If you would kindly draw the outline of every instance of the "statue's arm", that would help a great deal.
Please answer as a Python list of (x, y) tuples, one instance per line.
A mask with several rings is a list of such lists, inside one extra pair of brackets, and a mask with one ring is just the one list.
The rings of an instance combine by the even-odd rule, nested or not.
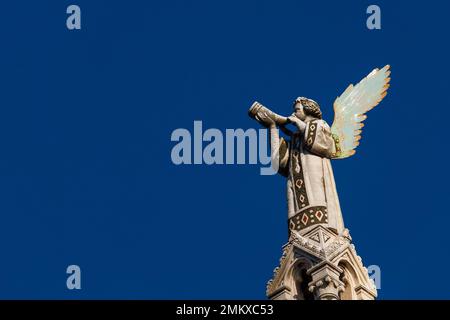
[(271, 156), (272, 164), (276, 164), (275, 170), (283, 176), (287, 176), (287, 172), (289, 155), (289, 151), (288, 142), (284, 139), (279, 137), (279, 131), (275, 124), (271, 124), (269, 128), (270, 132), (271, 152)]
[(270, 133), (271, 149), (271, 153), (272, 163), (279, 163), (279, 154), (280, 140), (278, 128), (277, 128), (275, 123), (274, 123), (270, 125)]
[(255, 119), (269, 129), (270, 136), (270, 140), (271, 154), (272, 163), (277, 163), (278, 165), (279, 154), (280, 140), (279, 133), (276, 122), (275, 121), (267, 112), (268, 111), (260, 111), (255, 114)]
[(284, 117), (275, 114), (263, 106), (257, 103), (255, 103), (249, 111), (251, 117), (255, 119), (265, 127), (269, 129), (270, 137), (271, 161), (273, 169), (283, 175), (287, 175), (284, 173), (287, 169), (287, 164), (289, 156), (289, 150), (288, 143), (282, 138), (280, 138), (277, 123), (286, 135), (291, 136), (292, 132), (283, 126), (290, 122)]

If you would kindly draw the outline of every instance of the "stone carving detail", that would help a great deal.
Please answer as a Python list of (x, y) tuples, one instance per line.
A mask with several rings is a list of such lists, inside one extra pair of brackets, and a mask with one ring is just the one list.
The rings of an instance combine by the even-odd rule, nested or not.
[(342, 238), (336, 238), (332, 243), (325, 248), (325, 255), (329, 256), (330, 255), (337, 250), (342, 246), (346, 244), (346, 240), (345, 242)]
[(321, 289), (323, 289), (329, 286), (333, 286), (336, 290), (337, 289), (338, 294), (344, 291), (344, 286), (340, 284), (339, 283), (338, 281), (334, 280), (329, 276), (326, 276), (324, 279), (316, 281), (315, 283), (310, 285), (309, 287), (309, 291), (312, 292), (313, 292), (320, 288)]
[(282, 255), (279, 260), (279, 266), (276, 267), (273, 271), (273, 275), (272, 279), (267, 282), (266, 289), (266, 293), (268, 296), (270, 291), (271, 293), (274, 281), (278, 278), (279, 269), (285, 265), (286, 257), (289, 251), (291, 250), (292, 246), (292, 242), (290, 241), (284, 248), (282, 254)]
[[(372, 297), (372, 299), (376, 297), (376, 289), (368, 277), (367, 269), (363, 266), (361, 258), (357, 254), (354, 246), (349, 239), (351, 238), (347, 229), (342, 234), (338, 235), (330, 231), (322, 225), (316, 225), (313, 229), (303, 235), (295, 231), (291, 232), (289, 242), (284, 246), (279, 265), (273, 270), (273, 278), (267, 282), (266, 293), (269, 298), (278, 292), (284, 292), (284, 298), (291, 297), (293, 300), (296, 295), (291, 291), (296, 289), (292, 284), (294, 280), (292, 278), (292, 269), (295, 265), (297, 260), (307, 257), (313, 266), (307, 272), (313, 276), (313, 281), (307, 284), (310, 292), (313, 292), (317, 299), (339, 299), (341, 293), (345, 290), (345, 286), (360, 282), (360, 287), (364, 287), (368, 293), (362, 298)], [(355, 270), (360, 270), (357, 272), (362, 278), (349, 281), (338, 264), (341, 259), (345, 259), (351, 266)]]

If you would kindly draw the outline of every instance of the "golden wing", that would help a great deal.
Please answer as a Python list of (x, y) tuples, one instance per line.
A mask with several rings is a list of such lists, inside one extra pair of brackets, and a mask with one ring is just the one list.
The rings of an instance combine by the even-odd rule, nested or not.
[(386, 65), (382, 70), (375, 69), (366, 77), (359, 82), (356, 86), (351, 85), (334, 101), (334, 120), (331, 129), (334, 138), (336, 142), (337, 149), (334, 158), (338, 159), (350, 157), (355, 153), (355, 149), (359, 144), (361, 130), (364, 125), (362, 122), (367, 118), (366, 113), (380, 103), (382, 99), (386, 96), (389, 85), (390, 77), (390, 66)]

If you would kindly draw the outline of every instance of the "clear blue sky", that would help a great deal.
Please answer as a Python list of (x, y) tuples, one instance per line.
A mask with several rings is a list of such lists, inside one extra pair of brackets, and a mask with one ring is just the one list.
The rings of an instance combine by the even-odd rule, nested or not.
[[(290, 113), (292, 100), (303, 95), (320, 102), (326, 121), (333, 122), (332, 102), (350, 83), (358, 81), (375, 67), (392, 65), (392, 87), (381, 105), (369, 113), (360, 147), (353, 158), (332, 162), (345, 222), (366, 265), (378, 264), (382, 269), (381, 299), (406, 298), (449, 298), (450, 277), (438, 276), (450, 263), (448, 244), (449, 209), (447, 205), (449, 176), (447, 122), (450, 117), (448, 21), (449, 3), (430, 0), (419, 5), (411, 1), (375, 1), (382, 8), (382, 31), (370, 31), (365, 27), (368, 1), (80, 1), (37, 1), (4, 2), (0, 16), (0, 246), (0, 298), (207, 298), (265, 298), (265, 285), (276, 265), (287, 237), (284, 178), (260, 176), (258, 165), (204, 166), (174, 166), (171, 161), (171, 132), (177, 128), (192, 128), (194, 120), (202, 120), (205, 128), (248, 128), (257, 126), (246, 114), (255, 99), (284, 115)], [(68, 31), (65, 25), (66, 7), (74, 2), (82, 9), (82, 31)], [(76, 264), (82, 268), (82, 291), (66, 290), (66, 266)], [(423, 277), (428, 271), (436, 274), (430, 278)]]

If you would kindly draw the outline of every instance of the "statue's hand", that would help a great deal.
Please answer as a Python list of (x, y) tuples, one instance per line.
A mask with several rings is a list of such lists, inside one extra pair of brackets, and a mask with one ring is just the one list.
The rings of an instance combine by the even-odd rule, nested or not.
[(294, 112), (292, 115), (288, 117), (288, 119), (291, 123), (296, 124), (300, 122), (304, 122), (300, 120), (295, 114)]
[(262, 124), (267, 127), (274, 127), (276, 126), (276, 122), (268, 115), (266, 111), (259, 111), (255, 116), (256, 120)]
[(300, 119), (293, 113), (292, 115), (288, 117), (288, 120), (292, 123), (303, 133), (306, 127), (306, 123)]

